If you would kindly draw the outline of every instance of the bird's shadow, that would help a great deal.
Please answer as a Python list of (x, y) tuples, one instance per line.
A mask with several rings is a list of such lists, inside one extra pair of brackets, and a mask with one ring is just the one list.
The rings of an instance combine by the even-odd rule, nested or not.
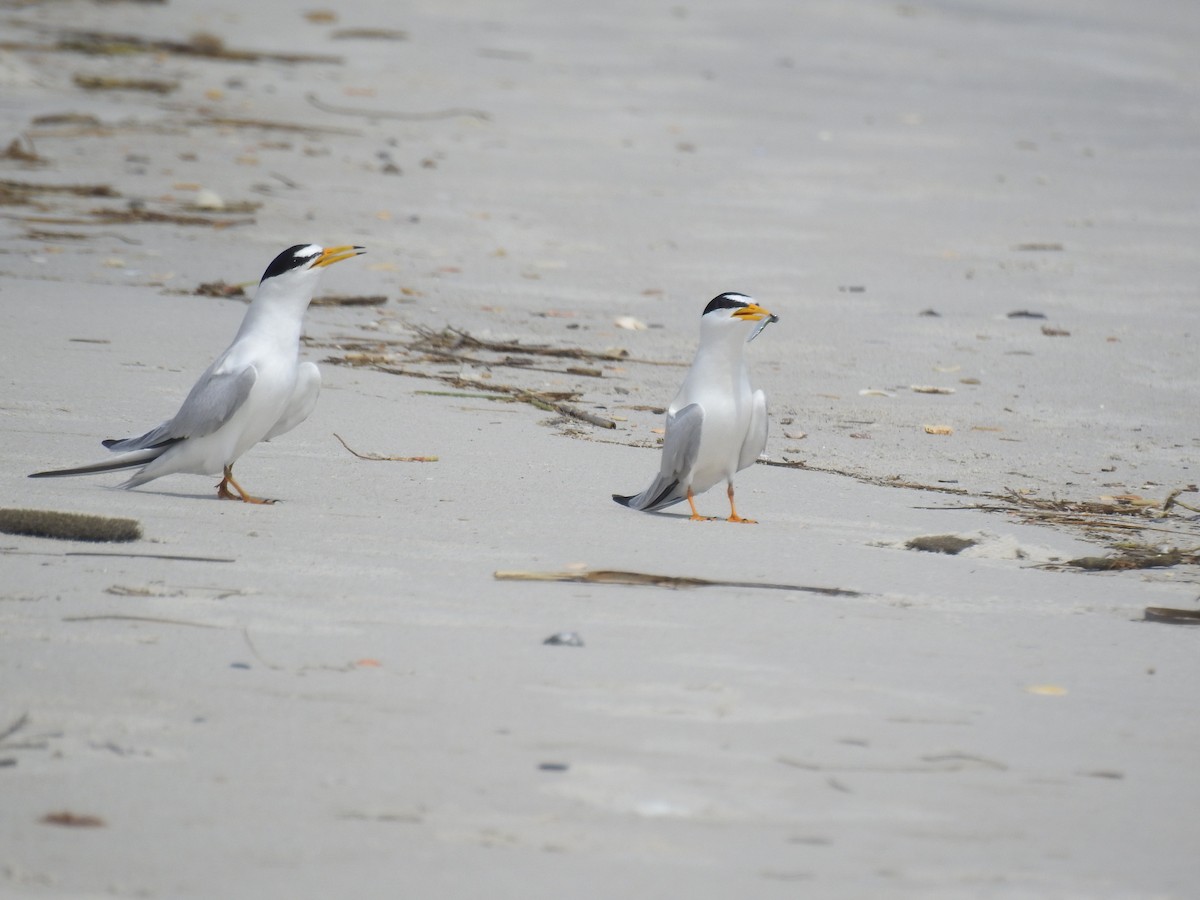
[[(261, 504), (246, 503), (242, 501), (227, 501), (217, 496), (215, 490), (209, 492), (197, 493), (156, 489), (134, 488), (132, 493), (178, 499), (200, 500), (209, 500), (246, 506), (274, 506), (280, 504), (284, 501), (274, 498), (270, 498), (270, 502)], [(126, 492), (127, 489), (114, 486), (106, 489), (112, 491)]]

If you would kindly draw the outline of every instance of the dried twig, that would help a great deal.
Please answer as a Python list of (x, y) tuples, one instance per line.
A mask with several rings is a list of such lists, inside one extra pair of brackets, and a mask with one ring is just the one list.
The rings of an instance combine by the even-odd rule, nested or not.
[(262, 130), (304, 133), (314, 133), (353, 136), (358, 136), (362, 133), (355, 129), (351, 129), (305, 123), (295, 123), (235, 117), (210, 116), (187, 123), (191, 125), (206, 125), (237, 128), (253, 128)]
[(27, 725), (29, 721), (29, 715), (27, 711), (20, 716), (0, 733), (0, 745)]
[(350, 447), (340, 435), (334, 433), (334, 437), (341, 443), (344, 448), (357, 458), (373, 461), (423, 462), (434, 462), (438, 461), (438, 456), (386, 456), (369, 453), (365, 454), (357, 451)]
[(221, 563), (235, 563), (235, 559), (179, 555), (136, 553), (104, 552), (92, 551), (69, 551), (62, 555), (70, 557), (82, 556), (95, 557), (111, 557), (156, 559), (174, 561), (206, 562)]
[(413, 112), (363, 109), (329, 104), (320, 100), (315, 93), (311, 92), (306, 95), (307, 101), (315, 108), (327, 113), (360, 116), (367, 118), (407, 121), (432, 121), (462, 117), (474, 118), (485, 122), (491, 119), (490, 113), (479, 110), (459, 107), (423, 112)]
[(222, 627), (214, 624), (167, 618), (121, 614), (93, 614), (91, 615), (68, 616), (61, 618), (65, 622), (84, 622), (113, 620), (175, 625), (202, 628), (215, 629)]
[(853, 597), (862, 596), (860, 592), (846, 589), (787, 584), (714, 580), (614, 570), (590, 570), (577, 572), (494, 571), (496, 580), (564, 582), (579, 583), (634, 585), (645, 585), (675, 589), (684, 589), (710, 586), (764, 589), (815, 593), (828, 596), (840, 596)]
[(561, 414), (571, 418), (575, 418), (598, 427), (616, 429), (616, 423), (612, 420), (601, 417), (565, 403), (549, 400), (535, 392), (523, 389), (515, 389), (515, 394), (516, 399), (529, 403), (540, 409)]

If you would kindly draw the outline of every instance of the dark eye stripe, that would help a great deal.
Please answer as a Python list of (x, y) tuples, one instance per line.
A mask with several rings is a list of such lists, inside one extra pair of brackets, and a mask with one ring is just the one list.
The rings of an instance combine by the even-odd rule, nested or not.
[(304, 245), (295, 245), (282, 252), (273, 260), (264, 273), (263, 280), (276, 276), (304, 264), (318, 255), (316, 252), (300, 255), (300, 251), (306, 250), (314, 245), (308, 244)]
[(748, 296), (734, 292), (725, 292), (715, 297), (709, 302), (704, 311), (704, 315), (716, 310), (745, 308), (753, 301)]

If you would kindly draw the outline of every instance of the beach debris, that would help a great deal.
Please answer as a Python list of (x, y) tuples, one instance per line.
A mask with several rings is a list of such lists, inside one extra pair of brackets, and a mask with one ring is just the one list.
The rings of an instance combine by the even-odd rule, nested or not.
[(565, 772), (569, 770), (569, 764), (561, 762), (543, 762), (538, 764), (538, 771), (557, 772)]
[[(89, 215), (100, 222), (106, 224), (173, 224), (187, 226), (203, 226), (219, 229), (254, 224), (254, 218), (238, 219), (220, 219), (202, 215), (188, 215), (150, 210), (138, 206), (125, 209), (108, 209), (100, 208), (89, 211)], [(29, 221), (48, 222), (59, 224), (87, 224), (87, 220), (69, 220), (29, 219)]]
[(64, 810), (45, 814), (39, 821), (43, 824), (76, 828), (91, 828), (104, 827), (106, 824), (104, 820), (98, 816), (86, 814), (79, 814)]
[(408, 33), (402, 30), (382, 28), (342, 28), (329, 33), (331, 38), (340, 40), (349, 39), (383, 40), (394, 41), (403, 41), (408, 39)]
[[(1120, 528), (1139, 530), (1146, 528), (1144, 524), (1118, 521), (1125, 518), (1165, 519), (1176, 506), (1193, 511), (1197, 511), (1178, 500), (1179, 494), (1198, 491), (1195, 484), (1171, 491), (1161, 502), (1133, 494), (1103, 496), (1093, 501), (1074, 501), (1055, 498), (1040, 498), (1010, 489), (998, 497), (1017, 507), (1017, 512), (1026, 518), (1054, 520), (1063, 524), (1083, 525), (1091, 527)], [(979, 509), (997, 509), (982, 504)]]
[(124, 614), (91, 614), (87, 615), (69, 616), (62, 617), (61, 621), (66, 622), (121, 621), (176, 625), (180, 626), (213, 629), (218, 629), (222, 627), (214, 624), (161, 617)]
[[(136, 35), (91, 31), (67, 30), (60, 32), (53, 49), (99, 56), (126, 56), (138, 54), (161, 54), (243, 62), (267, 61), (292, 64), (307, 63), (341, 64), (342, 57), (325, 55), (263, 52), (227, 48), (220, 37), (206, 32), (197, 32), (184, 41), (160, 40), (144, 38)], [(48, 47), (28, 46), (19, 49), (44, 50)]]
[(91, 91), (104, 90), (124, 90), (139, 91), (163, 94), (171, 93), (179, 88), (179, 83), (158, 79), (131, 78), (112, 76), (92, 75), (77, 73), (73, 77), (73, 83), (82, 89)]
[(221, 196), (211, 189), (207, 188), (201, 188), (196, 193), (189, 207), (194, 209), (215, 211), (224, 210), (226, 206), (225, 202)]
[(102, 557), (125, 558), (131, 559), (135, 558), (154, 559), (173, 561), (225, 563), (235, 563), (236, 559), (170, 554), (136, 553), (85, 551), (68, 551), (64, 555), (70, 557)]
[(193, 291), (193, 295), (223, 298), (242, 298), (246, 296), (243, 284), (228, 284), (222, 280), (202, 283)]
[[(510, 359), (514, 353), (525, 356), (540, 356), (595, 361), (625, 361), (650, 362), (641, 360), (630, 360), (628, 351), (618, 348), (597, 352), (574, 347), (554, 347), (546, 345), (528, 345), (515, 341), (490, 341), (478, 338), (462, 330), (448, 327), (439, 332), (414, 324), (418, 338), (407, 345), (409, 349), (441, 358), (448, 358), (483, 365), (496, 364), (486, 360), (463, 356), (460, 351), (502, 353), (505, 359)], [(651, 363), (663, 365), (685, 365), (681, 363)]]
[(613, 320), (615, 326), (624, 330), (639, 331), (647, 330), (648, 327), (646, 323), (632, 316), (620, 316)]
[[(0, 750), (7, 751), (38, 749), (46, 749), (48, 744), (44, 741), (25, 739), (13, 742), (9, 740), (28, 725), (30, 721), (29, 713), (25, 712), (3, 729), (0, 733)], [(18, 762), (17, 757), (0, 757), (0, 767), (16, 766)]]
[(716, 586), (722, 587), (749, 588), (816, 593), (828, 596), (863, 596), (860, 592), (846, 589), (788, 584), (716, 580), (615, 570), (594, 570), (547, 572), (514, 570), (510, 571), (500, 570), (493, 573), (496, 580), (558, 582), (662, 587), (674, 590)]
[[(812, 465), (801, 459), (783, 459), (779, 460), (761, 457), (754, 462), (762, 465), (819, 472), (850, 478), (861, 483), (887, 487), (951, 494), (960, 496), (971, 494), (967, 489), (946, 486), (945, 484), (928, 484), (906, 480), (898, 476), (875, 476), (842, 468)], [(978, 505), (957, 507), (963, 509), (983, 509), (991, 511), (1010, 511), (1007, 507)]]
[(954, 394), (956, 389), (952, 388), (929, 385), (911, 385), (910, 388), (913, 392), (924, 394), (945, 395)]
[(1048, 317), (1042, 313), (1023, 309), (1010, 312), (1006, 315), (1008, 319), (1045, 319)]
[(1028, 242), (1017, 244), (1013, 249), (1018, 252), (1060, 252), (1064, 250), (1064, 244), (1057, 242)]
[(840, 285), (838, 288), (839, 292), (848, 293), (863, 293), (866, 291), (866, 287), (862, 285)]
[(583, 639), (577, 632), (571, 631), (564, 631), (553, 634), (542, 641), (543, 645), (559, 646), (583, 647), (584, 643)]
[(931, 435), (947, 436), (951, 435), (955, 432), (952, 427), (948, 425), (937, 425), (927, 424), (923, 426), (924, 432)]
[(104, 184), (46, 184), (7, 180), (0, 180), (0, 205), (24, 204), (33, 202), (33, 198), (43, 194), (65, 194), (73, 196), (111, 198), (120, 197), (119, 193), (110, 185)]
[(941, 535), (928, 535), (915, 537), (904, 543), (907, 549), (925, 552), (941, 553), (949, 555), (956, 555), (964, 550), (976, 545), (979, 542), (971, 538), (966, 538), (951, 534), (943, 534)]
[(26, 138), (23, 145), (21, 138), (14, 138), (0, 155), (0, 159), (10, 160), (32, 166), (48, 165), (48, 161), (39, 156), (34, 149), (31, 141)]
[(126, 542), (139, 540), (142, 536), (142, 530), (138, 520), (46, 510), (6, 508), (0, 510), (0, 532), (11, 534), (67, 540), (95, 542)]
[(438, 456), (388, 456), (369, 453), (361, 453), (351, 448), (341, 436), (335, 433), (334, 437), (341, 443), (344, 448), (357, 458), (372, 461), (420, 462), (418, 463), (437, 462)]
[(1070, 336), (1071, 332), (1064, 329), (1047, 325), (1042, 325), (1041, 329), (1041, 333), (1046, 336), (1055, 337), (1063, 337)]
[(927, 308), (918, 312), (918, 316), (925, 317), (941, 317), (941, 314), (932, 308)]
[(859, 396), (870, 397), (879, 397), (890, 398), (896, 396), (892, 393), (881, 389), (865, 388), (858, 391)]
[(50, 127), (67, 125), (76, 127), (93, 128), (99, 128), (102, 123), (100, 119), (92, 114), (78, 113), (52, 113), (34, 117), (31, 121), (33, 125), (41, 127)]
[(1082, 557), (1066, 561), (1063, 565), (1092, 571), (1119, 571), (1170, 567), (1182, 564), (1195, 564), (1200, 562), (1200, 548), (1185, 550), (1174, 548), (1161, 550), (1156, 548), (1129, 546), (1116, 555), (1101, 557), (1094, 556)]
[(358, 307), (381, 306), (386, 305), (388, 298), (384, 295), (368, 295), (358, 296), (326, 295), (319, 297), (315, 297), (309, 304), (313, 307)]
[(609, 429), (616, 429), (616, 423), (610, 419), (590, 413), (577, 407), (564, 403), (546, 400), (536, 392), (517, 388), (514, 395), (517, 399), (549, 412), (554, 412), (567, 417), (577, 419), (598, 427)]
[[(205, 116), (199, 119), (188, 121), (187, 125), (211, 126), (225, 128), (242, 128), (310, 134), (321, 134), (351, 136), (361, 136), (361, 132), (354, 129), (318, 125), (314, 123), (297, 123), (248, 118), (221, 116)], [(289, 187), (296, 187), (288, 179), (275, 175)]]
[(1163, 607), (1145, 607), (1144, 612), (1144, 619), (1148, 621), (1155, 621), (1169, 624), (1200, 625), (1200, 610)]
[(470, 108), (454, 107), (437, 110), (416, 112), (363, 109), (330, 104), (323, 101), (312, 91), (305, 95), (307, 102), (316, 109), (333, 114), (360, 116), (365, 118), (381, 120), (418, 121), (433, 121), (463, 117), (487, 121), (491, 120), (491, 115), (484, 111)]
[(1038, 684), (1026, 687), (1026, 692), (1032, 694), (1040, 696), (1064, 696), (1069, 693), (1067, 689), (1059, 685), (1051, 684)]

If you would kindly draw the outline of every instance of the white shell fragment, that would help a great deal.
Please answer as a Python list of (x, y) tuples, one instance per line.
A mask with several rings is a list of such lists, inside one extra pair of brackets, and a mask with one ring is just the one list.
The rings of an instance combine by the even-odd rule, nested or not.
[(192, 206), (197, 209), (216, 210), (224, 209), (225, 203), (219, 194), (207, 188), (203, 188), (197, 191)]
[(648, 326), (640, 320), (632, 316), (621, 316), (614, 319), (614, 324), (619, 328), (627, 330), (638, 331), (647, 330)]

